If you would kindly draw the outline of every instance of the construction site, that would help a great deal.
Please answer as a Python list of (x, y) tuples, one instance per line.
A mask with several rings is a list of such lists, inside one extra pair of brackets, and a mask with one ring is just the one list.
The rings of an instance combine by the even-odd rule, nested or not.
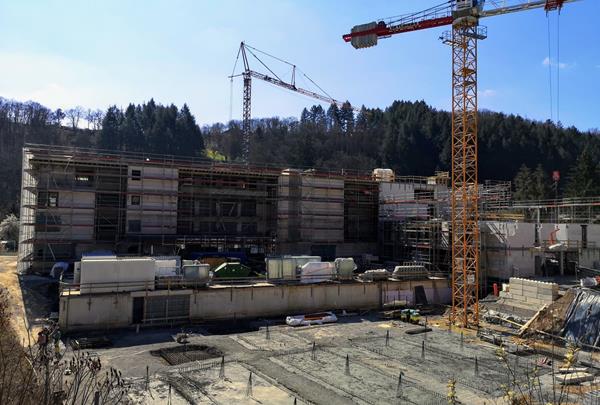
[[(258, 79), (328, 104), (343, 105), (331, 97), (299, 88), (297, 84), (251, 70), (248, 58), (262, 52), (242, 42), (238, 54), (244, 70), (228, 77), (243, 79), (243, 159), (237, 162), (167, 155), (27, 143), (23, 149), (17, 270), (23, 290), (22, 304), (30, 332), (35, 328), (56, 338), (55, 360), (75, 358), (81, 349), (89, 351), (104, 364), (122, 371), (127, 393), (120, 403), (151, 404), (227, 404), (231, 403), (316, 404), (502, 404), (600, 404), (600, 196), (528, 201), (515, 199), (512, 182), (478, 178), (477, 131), (477, 43), (488, 36), (479, 19), (534, 9), (557, 12), (571, 0), (511, 2), (459, 0), (413, 14), (356, 26), (342, 38), (356, 48), (375, 46), (380, 39), (407, 32), (450, 25), (441, 40), (452, 48), (452, 108), (451, 169), (424, 176), (403, 176), (384, 166), (367, 171), (253, 164), (248, 158), (251, 129), (251, 82)], [(43, 293), (27, 294), (27, 279), (50, 286)]]

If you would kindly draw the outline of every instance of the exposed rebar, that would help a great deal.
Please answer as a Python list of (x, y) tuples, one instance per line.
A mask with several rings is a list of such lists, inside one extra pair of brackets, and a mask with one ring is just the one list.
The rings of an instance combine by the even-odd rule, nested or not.
[(350, 375), (350, 370), (349, 355), (347, 354), (346, 358), (345, 369), (345, 373), (346, 375)]
[(221, 361), (219, 373), (219, 379), (224, 379), (225, 377), (225, 361), (224, 356), (222, 356)]
[(400, 371), (398, 379), (397, 389), (396, 396), (398, 398), (402, 398), (402, 373), (403, 375), (402, 371)]
[(252, 381), (252, 372), (250, 372), (248, 381), (246, 391), (246, 397), (252, 397), (253, 394), (252, 389), (253, 382)]

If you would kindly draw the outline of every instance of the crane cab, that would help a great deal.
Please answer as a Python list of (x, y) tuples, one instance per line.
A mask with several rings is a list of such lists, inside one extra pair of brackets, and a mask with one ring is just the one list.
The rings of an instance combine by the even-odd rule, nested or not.
[(470, 9), (474, 7), (476, 7), (480, 9), (483, 7), (484, 0), (456, 0), (456, 4), (455, 9), (457, 10), (461, 10)]
[(452, 15), (456, 23), (460, 19), (467, 17), (469, 18), (473, 17), (478, 18), (481, 11), (483, 7), (485, 0), (455, 0), (455, 7), (453, 11), (452, 10)]

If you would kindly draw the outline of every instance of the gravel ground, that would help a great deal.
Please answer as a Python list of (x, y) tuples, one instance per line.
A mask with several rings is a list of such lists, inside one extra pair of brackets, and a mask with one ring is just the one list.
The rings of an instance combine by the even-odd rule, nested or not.
[[(473, 336), (435, 328), (430, 333), (413, 335), (404, 333), (415, 326), (395, 321), (381, 321), (373, 316), (341, 318), (338, 324), (295, 328), (270, 324), (268, 335), (265, 322), (255, 322), (246, 333), (208, 335), (203, 327), (188, 329), (190, 345), (205, 345), (224, 354), (224, 378), (220, 376), (221, 359), (216, 358), (170, 366), (160, 356), (152, 356), (149, 352), (162, 348), (177, 347), (174, 337), (179, 330), (158, 329), (142, 331), (138, 334), (126, 332), (109, 335), (115, 344), (113, 348), (96, 350), (104, 364), (119, 368), (133, 383), (130, 396), (135, 403), (159, 404), (168, 402), (170, 385), (171, 404), (212, 404), (249, 403), (278, 404), (309, 403), (331, 405), (354, 403), (369, 404), (409, 403), (418, 404), (447, 404), (448, 380), (455, 379), (458, 398), (464, 404), (503, 403), (503, 384), (510, 383), (511, 375), (497, 356), (497, 347), (479, 341)], [(525, 373), (538, 359), (535, 355), (517, 357), (507, 353), (507, 363), (518, 370), (514, 379), (525, 380)], [(547, 381), (548, 369), (541, 368), (542, 381)], [(252, 393), (248, 395), (248, 380), (252, 372)], [(150, 383), (146, 388), (146, 366)], [(424, 358), (421, 350), (425, 344)]]

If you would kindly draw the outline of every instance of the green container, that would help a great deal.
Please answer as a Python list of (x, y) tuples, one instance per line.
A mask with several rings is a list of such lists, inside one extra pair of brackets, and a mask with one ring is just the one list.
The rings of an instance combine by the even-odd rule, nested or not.
[(214, 278), (240, 278), (249, 277), (250, 273), (250, 268), (238, 262), (230, 262), (228, 263), (223, 263), (217, 267), (214, 271)]

